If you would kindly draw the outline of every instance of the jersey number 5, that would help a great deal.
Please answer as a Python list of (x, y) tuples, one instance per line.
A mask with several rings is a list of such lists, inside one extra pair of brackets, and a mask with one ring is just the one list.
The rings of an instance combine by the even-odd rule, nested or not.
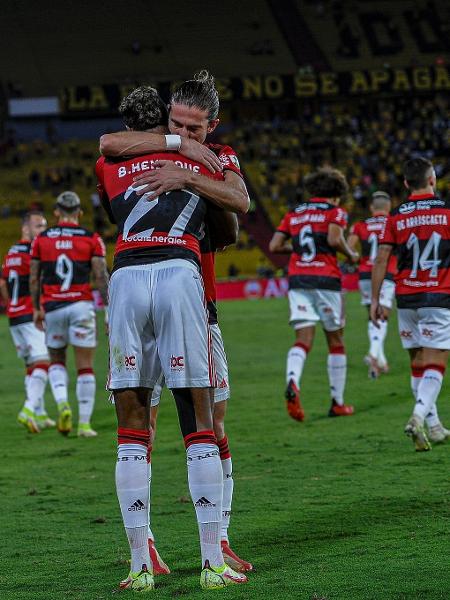
[(316, 255), (316, 248), (313, 236), (312, 227), (308, 224), (301, 229), (299, 233), (299, 244), (302, 249), (301, 257), (302, 261), (307, 262), (313, 261)]

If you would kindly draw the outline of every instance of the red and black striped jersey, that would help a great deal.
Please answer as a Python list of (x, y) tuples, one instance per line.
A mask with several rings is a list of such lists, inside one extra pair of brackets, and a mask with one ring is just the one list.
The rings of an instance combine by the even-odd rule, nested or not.
[(341, 275), (336, 256), (336, 250), (329, 245), (327, 239), (329, 224), (335, 224), (345, 229), (347, 222), (347, 214), (345, 210), (332, 204), (325, 198), (311, 198), (309, 201), (302, 203), (293, 211), (286, 214), (277, 230), (292, 239), (293, 250), (288, 267), (289, 289), (318, 289), (341, 290)]
[(208, 227), (206, 223), (205, 230), (205, 234), (200, 242), (201, 258), (201, 269), (205, 292), (205, 297), (207, 304), (209, 319), (209, 324), (216, 324), (218, 321), (217, 315), (216, 296), (215, 259), (215, 254), (217, 249), (215, 245)]
[[(359, 279), (370, 279), (373, 265), (377, 255), (379, 242), (379, 237), (384, 228), (388, 216), (384, 214), (374, 214), (373, 216), (361, 221), (354, 223), (350, 229), (350, 233), (355, 235), (359, 238), (361, 245), (361, 256), (359, 264)], [(396, 271), (396, 256), (391, 254), (385, 279), (392, 280)]]
[[(105, 206), (105, 199), (109, 203), (105, 207), (112, 221), (118, 225), (118, 231), (113, 270), (125, 266), (150, 263), (176, 258), (183, 258), (200, 264), (200, 240), (202, 236), (207, 207), (207, 200), (187, 189), (171, 191), (149, 201), (146, 195), (138, 196), (133, 185), (133, 178), (138, 173), (154, 169), (154, 163), (158, 160), (171, 160), (178, 166), (215, 179), (223, 179), (223, 173), (212, 174), (202, 165), (177, 153), (162, 152), (142, 155), (131, 158), (123, 157), (115, 159), (102, 157), (97, 161), (96, 172), (99, 184), (99, 192)], [(231, 148), (219, 145), (210, 145), (211, 149), (216, 152), (225, 170), (239, 171), (237, 160)]]
[(7, 283), (9, 298), (6, 310), (10, 325), (17, 325), (23, 323), (29, 322), (33, 320), (33, 309), (29, 286), (30, 264), (31, 257), (30, 255), (31, 241), (24, 240), (20, 240), (10, 248), (4, 260), (2, 267), (2, 277)]
[(398, 264), (398, 270), (395, 276), (397, 304), (399, 308), (441, 307), (450, 308), (450, 201), (428, 195), (411, 195), (408, 200), (391, 211), (379, 240), (381, 244), (389, 244), (395, 248)]
[(42, 286), (41, 303), (45, 311), (49, 312), (70, 303), (81, 301), (91, 301), (93, 297), (90, 283), (91, 267), (91, 261), (93, 257), (105, 257), (105, 246), (100, 236), (87, 230), (82, 226), (72, 223), (60, 222), (57, 226), (51, 227), (37, 236), (33, 242), (31, 250), (31, 258), (41, 262)]
[[(215, 324), (218, 322), (216, 301), (217, 297), (215, 271), (215, 257), (217, 248), (212, 235), (207, 226), (205, 228), (205, 234), (200, 243), (201, 259), (201, 267), (209, 316), (209, 324)], [(230, 170), (242, 177), (239, 162), (236, 154), (230, 146), (225, 146), (218, 144), (206, 144), (206, 146), (216, 153), (223, 166), (224, 171)]]

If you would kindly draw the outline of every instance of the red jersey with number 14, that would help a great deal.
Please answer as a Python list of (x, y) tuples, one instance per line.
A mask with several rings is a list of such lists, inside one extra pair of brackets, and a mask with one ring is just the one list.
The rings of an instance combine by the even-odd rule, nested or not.
[(6, 311), (11, 326), (33, 321), (33, 309), (29, 287), (30, 263), (31, 258), (30, 253), (31, 242), (26, 240), (21, 240), (12, 246), (4, 260), (2, 267), (2, 278), (6, 280), (8, 289), (9, 299)]
[(325, 198), (312, 198), (307, 202), (301, 203), (296, 209), (285, 216), (277, 230), (292, 239), (293, 250), (288, 267), (289, 289), (323, 289), (341, 291), (341, 275), (336, 256), (336, 250), (329, 245), (327, 239), (329, 224), (335, 224), (345, 229), (347, 222), (347, 214), (345, 210), (332, 204)]
[(92, 257), (105, 257), (105, 246), (100, 236), (96, 233), (92, 233), (77, 224), (61, 222), (56, 226), (48, 229), (35, 238), (31, 251), (31, 258), (41, 261), (42, 285), (41, 303), (46, 313), (74, 302), (93, 300), (92, 289), (90, 284), (91, 264)]
[(411, 195), (408, 200), (391, 211), (384, 230), (380, 237), (380, 244), (389, 244), (395, 247), (398, 263), (398, 271), (395, 277), (397, 303), (399, 308), (443, 307), (450, 308), (450, 202), (428, 194), (426, 195)]
[[(358, 272), (360, 280), (367, 279), (371, 279), (371, 272), (377, 255), (379, 242), (379, 237), (385, 226), (387, 215), (383, 214), (376, 214), (362, 221), (356, 222), (351, 226), (350, 233), (355, 235), (359, 238), (361, 245), (361, 255)], [(396, 271), (396, 257), (391, 254), (385, 279), (392, 280)]]

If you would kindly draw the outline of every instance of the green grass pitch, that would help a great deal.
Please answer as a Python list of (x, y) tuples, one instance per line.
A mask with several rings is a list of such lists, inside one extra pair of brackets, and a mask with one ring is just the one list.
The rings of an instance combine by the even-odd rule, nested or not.
[[(348, 294), (346, 343), (349, 359), (346, 399), (357, 407), (355, 417), (327, 419), (329, 400), (324, 339), (320, 330), (305, 370), (301, 392), (308, 419), (301, 425), (288, 418), (283, 400), (285, 356), (294, 336), (287, 325), (287, 300), (227, 302), (220, 305), (220, 317), (231, 368), (232, 391), (227, 426), (234, 463), (235, 492), (231, 530), (232, 547), (257, 567), (247, 586), (208, 593), (199, 590), (199, 551), (194, 510), (188, 498), (184, 450), (173, 404), (167, 393), (163, 398), (153, 459), (153, 527), (160, 552), (174, 572), (158, 580), (154, 598), (209, 598), (367, 600), (450, 599), (450, 493), (450, 445), (436, 446), (431, 452), (417, 455), (402, 430), (412, 408), (407, 357), (401, 349), (394, 321), (389, 330), (387, 348), (392, 372), (378, 381), (369, 381), (362, 359), (366, 350), (366, 315), (357, 294)], [(13, 351), (5, 317), (0, 320), (1, 435), (0, 440), (1, 556), (0, 599), (66, 600), (71, 599), (96, 600), (114, 598), (118, 581), (126, 575), (128, 551), (114, 488), (116, 441), (114, 412), (103, 389), (106, 373), (106, 340), (102, 334), (96, 361), (98, 392), (94, 423), (100, 437), (79, 441), (73, 434), (66, 439), (51, 430), (31, 437), (14, 422), (23, 398), (23, 368)], [(438, 406), (444, 423), (450, 424), (449, 382), (445, 383)], [(75, 408), (73, 364), (70, 360), (71, 402)], [(55, 414), (54, 404), (47, 391), (49, 413)]]

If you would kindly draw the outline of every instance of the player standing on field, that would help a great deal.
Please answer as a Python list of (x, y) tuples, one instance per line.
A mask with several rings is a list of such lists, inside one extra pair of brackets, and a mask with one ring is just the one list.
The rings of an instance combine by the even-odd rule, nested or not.
[(305, 178), (305, 188), (311, 197), (285, 216), (270, 242), (269, 251), (276, 253), (286, 253), (291, 255), (288, 271), (289, 287), (290, 323), (295, 330), (296, 340), (294, 346), (287, 352), (286, 395), (288, 413), (294, 420), (303, 421), (305, 415), (300, 400), (300, 382), (307, 355), (313, 345), (316, 323), (322, 323), (329, 350), (327, 365), (331, 396), (331, 406), (328, 413), (330, 417), (353, 415), (353, 406), (343, 404), (347, 364), (343, 336), (344, 319), (341, 289), (341, 274), (335, 253), (342, 252), (354, 264), (360, 256), (348, 246), (343, 234), (347, 223), (347, 212), (338, 205), (347, 192), (348, 186), (343, 174), (335, 169), (323, 168)]
[(31, 259), (30, 252), (32, 240), (47, 227), (47, 223), (43, 214), (38, 211), (30, 211), (23, 217), (21, 239), (9, 249), (3, 263), (0, 281), (0, 292), (7, 306), (6, 310), (9, 321), (11, 335), (19, 357), (23, 359), (26, 367), (25, 386), (26, 401), (18, 416), (18, 422), (24, 426), (30, 433), (36, 433), (47, 427), (53, 427), (57, 424), (47, 416), (44, 403), (44, 393), (48, 377), (49, 359), (44, 333), (35, 327), (33, 320), (33, 308), (29, 286), (30, 264)]
[[(170, 170), (170, 163), (181, 163), (184, 175), (206, 173), (206, 168), (174, 152), (145, 154), (134, 158), (98, 159), (97, 170), (102, 198), (111, 200), (110, 211), (119, 228), (113, 272), (110, 285), (110, 342), (111, 364), (110, 386), (113, 390), (118, 418), (119, 449), (116, 476), (117, 492), (132, 555), (130, 575), (121, 584), (122, 589), (149, 590), (155, 586), (149, 572), (148, 518), (150, 465), (135, 464), (141, 445), (148, 453), (150, 394), (163, 372), (168, 388), (190, 391), (180, 397), (177, 407), (187, 453), (189, 487), (196, 511), (199, 529), (202, 560), (201, 587), (214, 588), (246, 581), (246, 577), (234, 572), (224, 564), (220, 543), (222, 492), (222, 471), (213, 424), (209, 389), (215, 386), (214, 367), (209, 340), (210, 334), (200, 273), (200, 245), (209, 203), (205, 198), (177, 184), (167, 193), (138, 195), (133, 183), (136, 170)], [(164, 136), (167, 126), (167, 110), (153, 88), (140, 88), (129, 94), (129, 103), (136, 102), (141, 111), (128, 126), (143, 130), (151, 129), (163, 136), (165, 149), (178, 150), (181, 144), (180, 136)], [(217, 204), (244, 213), (248, 208), (248, 195), (230, 193), (225, 190)], [(123, 292), (131, 286), (139, 292), (140, 302), (123, 307)], [(142, 511), (129, 513), (130, 504), (144, 507)], [(209, 180), (214, 190), (216, 181)]]
[[(404, 166), (404, 183), (410, 194), (407, 200), (391, 211), (380, 238), (380, 246), (372, 273), (372, 299), (370, 315), (375, 327), (384, 318), (379, 296), (391, 254), (395, 250), (398, 262), (398, 270), (395, 277), (399, 330), (403, 347), (408, 350), (411, 362), (411, 386), (415, 402), (414, 411), (405, 428), (405, 433), (412, 438), (416, 451), (426, 451), (431, 449), (430, 441), (441, 442), (450, 437), (450, 431), (444, 428), (438, 417), (436, 405), (447, 363), (450, 346), (450, 203), (435, 196), (436, 176), (432, 163), (423, 157), (410, 159)], [(425, 431), (425, 421), (428, 427), (428, 437)]]
[(361, 304), (367, 307), (369, 315), (368, 326), (368, 335), (370, 344), (368, 353), (364, 359), (369, 368), (369, 378), (376, 379), (380, 373), (387, 373), (389, 369), (384, 350), (384, 342), (387, 334), (388, 320), (392, 306), (395, 293), (395, 285), (393, 281), (396, 269), (396, 260), (394, 254), (390, 258), (386, 275), (381, 288), (380, 297), (380, 304), (383, 308), (384, 320), (379, 322), (379, 327), (375, 327), (370, 318), (371, 288), (371, 272), (378, 250), (379, 236), (383, 229), (391, 207), (391, 200), (389, 195), (382, 191), (376, 191), (372, 196), (372, 201), (370, 207), (371, 216), (363, 221), (352, 224), (348, 241), (349, 247), (355, 250), (359, 240), (361, 247), (361, 257), (359, 265), (359, 287), (361, 295)]
[[(204, 71), (179, 86), (172, 94), (169, 107), (169, 133), (180, 135), (181, 152), (198, 158), (213, 170), (219, 168), (223, 172), (209, 173), (210, 177), (226, 184), (225, 191), (222, 183), (218, 186), (211, 187), (204, 175), (191, 177), (192, 173), (165, 162), (165, 168), (147, 172), (136, 176), (136, 185), (149, 184), (138, 191), (142, 193), (158, 189), (165, 191), (175, 185), (189, 188), (198, 193), (205, 193), (204, 184), (208, 185), (207, 196), (219, 202), (227, 193), (230, 201), (234, 202), (233, 197), (247, 196), (236, 154), (230, 147), (217, 144), (204, 144), (206, 138), (218, 125), (219, 100), (213, 77)], [(236, 242), (238, 231), (236, 214), (222, 210), (210, 210), (200, 244), (202, 277), (204, 282), (212, 338), (215, 367), (219, 386), (214, 391), (214, 404), (213, 425), (219, 448), (223, 474), (221, 545), (225, 562), (235, 570), (248, 571), (252, 569), (252, 565), (238, 556), (230, 547), (228, 536), (233, 494), (232, 460), (224, 423), (227, 404), (230, 394), (227, 360), (217, 315), (214, 265), (216, 249)], [(146, 148), (162, 151), (167, 150), (165, 137), (156, 133), (130, 131), (102, 136), (101, 147), (103, 152), (119, 154), (126, 148), (132, 154), (140, 153)], [(151, 422), (154, 431), (156, 425), (157, 412), (162, 388), (158, 385), (153, 391), (152, 397)], [(153, 566), (156, 573), (160, 559), (155, 551), (153, 533), (149, 530), (150, 553), (154, 556)], [(187, 390), (172, 389), (178, 407), (182, 406)], [(123, 114), (133, 113), (133, 106), (126, 107), (123, 103)], [(162, 563), (160, 572), (167, 572), (167, 566)]]
[(96, 386), (93, 365), (96, 342), (96, 320), (90, 278), (92, 270), (103, 301), (106, 307), (108, 276), (105, 258), (105, 247), (98, 233), (91, 233), (78, 223), (82, 214), (79, 196), (71, 191), (60, 193), (56, 201), (55, 215), (58, 220), (57, 225), (48, 229), (35, 238), (31, 251), (30, 289), (33, 303), (35, 325), (43, 331), (44, 313), (46, 341), (50, 356), (49, 379), (58, 408), (58, 430), (66, 436), (72, 429), (72, 414), (68, 399), (68, 377), (66, 367), (66, 351), (68, 343), (73, 346), (77, 371), (76, 393), (79, 411), (78, 437), (92, 437), (98, 435), (89, 424), (94, 407)]

